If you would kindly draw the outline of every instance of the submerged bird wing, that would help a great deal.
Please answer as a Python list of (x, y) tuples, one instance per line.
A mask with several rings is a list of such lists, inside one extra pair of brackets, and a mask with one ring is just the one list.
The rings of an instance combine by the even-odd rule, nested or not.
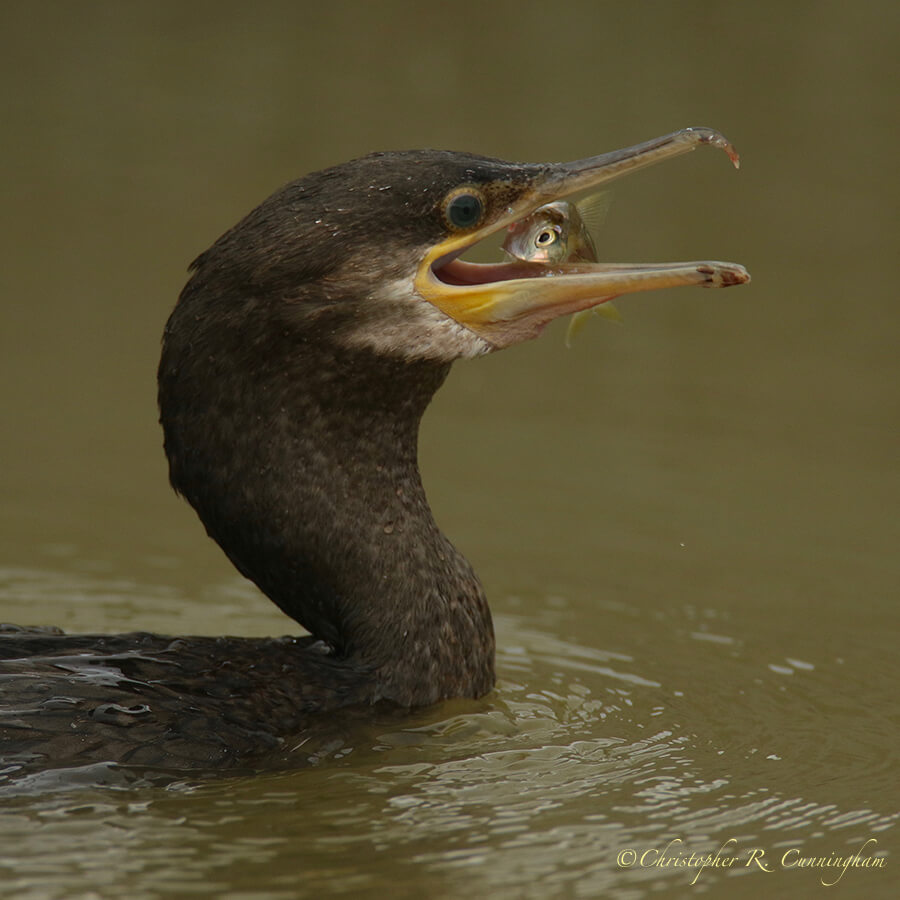
[(359, 692), (366, 673), (340, 665), (311, 638), (252, 639), (195, 637), (179, 638), (143, 633), (120, 635), (65, 635), (25, 632), (0, 635), (0, 773), (20, 774), (33, 768), (68, 767), (107, 761), (136, 766), (173, 769), (232, 766), (245, 759), (289, 749), (293, 737), (303, 732), (309, 714), (366, 700)]

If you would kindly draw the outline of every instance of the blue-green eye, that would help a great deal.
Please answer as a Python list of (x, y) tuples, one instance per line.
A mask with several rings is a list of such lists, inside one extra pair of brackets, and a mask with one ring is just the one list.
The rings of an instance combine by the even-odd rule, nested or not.
[(482, 196), (472, 188), (461, 188), (451, 193), (445, 203), (445, 215), (448, 222), (453, 228), (462, 229), (472, 228), (480, 223), (484, 215), (485, 205)]

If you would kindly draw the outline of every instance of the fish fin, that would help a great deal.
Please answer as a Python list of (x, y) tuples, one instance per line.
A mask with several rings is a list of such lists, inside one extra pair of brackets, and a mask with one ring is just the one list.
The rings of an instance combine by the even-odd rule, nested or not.
[(610, 301), (607, 301), (591, 308), (591, 309), (584, 312), (592, 312), (598, 316), (620, 323), (624, 320), (617, 307)]
[(613, 192), (609, 190), (604, 190), (580, 199), (574, 204), (587, 230), (592, 236), (605, 222), (612, 202)]
[(573, 314), (570, 316), (565, 338), (565, 345), (567, 349), (571, 349), (574, 339), (584, 326), (591, 312), (590, 310), (583, 310)]
[(623, 321), (621, 314), (611, 301), (607, 301), (591, 308), (574, 313), (570, 316), (565, 338), (565, 345), (567, 349), (571, 349), (575, 338), (582, 329), (592, 314), (619, 323)]

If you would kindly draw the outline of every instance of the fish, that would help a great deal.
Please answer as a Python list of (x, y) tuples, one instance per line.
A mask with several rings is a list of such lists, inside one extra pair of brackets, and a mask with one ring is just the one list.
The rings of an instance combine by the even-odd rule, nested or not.
[(581, 260), (591, 262), (599, 261), (595, 244), (580, 213), (574, 204), (566, 201), (555, 201), (541, 206), (528, 217), (509, 226), (502, 248), (507, 254), (516, 259), (550, 265), (565, 262)]
[[(541, 206), (529, 216), (509, 226), (502, 249), (510, 258), (547, 265), (576, 261), (598, 262), (599, 258), (586, 219), (604, 215), (608, 205), (608, 194), (600, 194), (579, 204), (562, 201), (555, 201)], [(566, 337), (566, 346), (570, 348), (573, 339), (592, 313), (620, 322), (621, 316), (611, 302), (607, 301), (571, 316)]]

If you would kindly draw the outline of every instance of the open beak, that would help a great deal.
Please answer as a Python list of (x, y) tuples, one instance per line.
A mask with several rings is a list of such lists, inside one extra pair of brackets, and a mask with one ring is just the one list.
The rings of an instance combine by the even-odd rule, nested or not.
[(709, 144), (725, 150), (737, 168), (740, 161), (732, 145), (719, 133), (707, 128), (689, 128), (627, 148), (565, 164), (542, 167), (540, 175), (504, 213), (480, 229), (451, 237), (431, 249), (421, 263), (415, 279), (416, 290), (425, 299), (499, 349), (537, 336), (552, 319), (590, 308), (622, 294), (685, 285), (723, 287), (750, 282), (750, 276), (742, 266), (733, 263), (706, 261), (654, 264), (612, 264), (577, 261), (550, 265), (515, 260), (496, 264), (471, 263), (457, 258), (469, 247), (526, 216), (543, 204), (596, 188), (620, 176)]

